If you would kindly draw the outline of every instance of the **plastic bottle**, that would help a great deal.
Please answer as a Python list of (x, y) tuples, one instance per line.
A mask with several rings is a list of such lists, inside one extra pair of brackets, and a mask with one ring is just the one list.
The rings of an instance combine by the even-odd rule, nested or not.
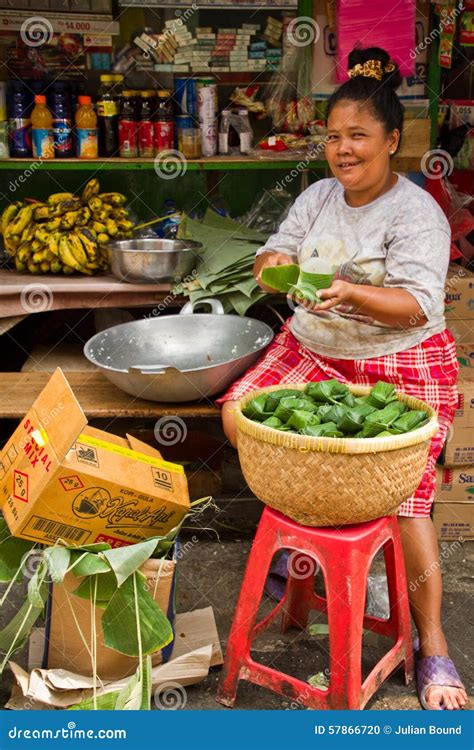
[(118, 126), (120, 104), (121, 84), (123, 80), (123, 76), (108, 74), (100, 75), (100, 86), (97, 106), (99, 145), (99, 152), (101, 156), (109, 157), (118, 155), (119, 149)]
[(46, 96), (42, 95), (36, 95), (34, 99), (35, 105), (31, 114), (31, 133), (33, 157), (40, 159), (50, 159), (54, 158), (53, 116), (46, 105)]
[(138, 142), (139, 156), (149, 158), (155, 156), (154, 141), (154, 112), (156, 104), (155, 99), (155, 92), (152, 90), (146, 90), (141, 92), (140, 121), (138, 125)]
[(164, 220), (161, 224), (162, 233), (164, 238), (169, 239), (176, 239), (177, 234), (180, 221), (180, 216), (170, 216), (177, 213), (176, 205), (173, 199), (165, 199), (165, 209), (164, 214), (171, 217)]
[(50, 106), (53, 118), (53, 129), (55, 154), (56, 158), (69, 158), (73, 156), (72, 130), (72, 119), (70, 95), (69, 90), (65, 84), (57, 83), (53, 87)]
[(83, 159), (94, 159), (98, 157), (97, 116), (92, 107), (91, 96), (78, 96), (78, 107), (75, 114), (77, 157)]
[(239, 129), (240, 143), (240, 152), (244, 154), (249, 153), (253, 146), (253, 131), (250, 123), (248, 110), (244, 109), (238, 109), (238, 115), (240, 127)]
[(174, 139), (173, 104), (170, 92), (166, 90), (157, 90), (157, 99), (156, 114), (154, 122), (154, 145), (155, 155), (164, 151), (173, 149)]
[(29, 106), (30, 102), (27, 89), (23, 84), (19, 83), (13, 84), (9, 100), (9, 144), (10, 156), (14, 158), (20, 158), (31, 157), (32, 153), (30, 130), (31, 120), (30, 122)]
[(124, 90), (122, 95), (118, 125), (119, 149), (119, 156), (125, 158), (136, 158), (138, 155), (138, 136), (137, 105), (134, 90)]
[(225, 155), (229, 154), (229, 140), (230, 122), (231, 112), (228, 110), (222, 110), (218, 136), (218, 146), (219, 154)]

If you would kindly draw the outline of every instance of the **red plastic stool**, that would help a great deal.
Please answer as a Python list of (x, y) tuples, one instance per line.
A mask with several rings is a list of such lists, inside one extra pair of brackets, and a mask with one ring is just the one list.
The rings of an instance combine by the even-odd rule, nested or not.
[[(243, 679), (265, 687), (313, 709), (362, 709), (384, 680), (404, 662), (406, 684), (413, 678), (413, 655), (405, 570), (396, 517), (386, 517), (365, 523), (338, 528), (316, 528), (301, 525), (267, 506), (263, 512), (249, 557), (226, 650), (223, 671), (216, 700), (230, 707), (234, 705), (239, 680)], [(250, 656), (252, 640), (282, 614), (282, 633), (290, 627), (306, 628), (310, 609), (327, 612), (329, 628), (330, 665), (330, 682), (328, 690), (321, 690), (293, 677), (256, 662)], [(364, 615), (368, 574), (374, 556), (382, 547), (384, 552), (390, 604), (390, 618), (386, 620)], [(256, 619), (266, 580), (274, 554), (281, 549), (293, 550), (288, 568), (289, 575), (284, 596), (272, 612), (257, 624)], [(362, 683), (361, 658), (363, 628), (391, 637), (395, 642)], [(324, 575), (327, 599), (316, 595), (313, 588), (317, 560)]]

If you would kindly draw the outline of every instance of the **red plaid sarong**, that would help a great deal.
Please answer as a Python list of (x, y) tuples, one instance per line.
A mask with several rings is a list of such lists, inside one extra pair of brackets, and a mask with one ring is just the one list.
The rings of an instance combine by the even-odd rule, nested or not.
[(287, 322), (260, 359), (215, 402), (219, 406), (226, 401), (239, 399), (250, 391), (272, 385), (321, 380), (335, 378), (343, 382), (371, 385), (381, 380), (395, 384), (398, 389), (428, 403), (437, 411), (440, 428), (431, 442), (429, 455), (423, 478), (415, 493), (400, 505), (399, 515), (411, 517), (429, 517), (435, 493), (436, 481), (435, 465), (453, 420), (458, 401), (456, 384), (458, 370), (455, 343), (450, 331), (446, 330), (405, 351), (371, 359), (347, 360), (324, 357), (313, 352), (297, 341), (290, 331)]

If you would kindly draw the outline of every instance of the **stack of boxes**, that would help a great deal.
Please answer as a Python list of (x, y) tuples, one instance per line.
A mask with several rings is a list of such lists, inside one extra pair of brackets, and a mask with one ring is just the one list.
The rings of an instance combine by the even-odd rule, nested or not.
[(155, 65), (155, 70), (163, 72), (170, 71), (182, 73), (191, 72), (238, 72), (247, 71), (256, 73), (267, 70), (279, 70), (283, 61), (282, 36), (284, 23), (269, 16), (264, 33), (260, 34), (260, 24), (243, 23), (241, 27), (221, 28), (216, 32), (210, 27), (197, 27), (195, 37), (184, 22), (178, 25), (176, 20), (166, 21), (164, 34), (160, 35), (160, 53), (164, 48), (166, 56), (160, 54), (160, 62)]
[(461, 267), (453, 265), (450, 269), (446, 285), (446, 313), (447, 325), (456, 339), (458, 359), (460, 366), (458, 385), (459, 397), (458, 408), (441, 457), (442, 466), (438, 466), (437, 493), (433, 519), (439, 538), (446, 541), (456, 539), (474, 539), (474, 274)]

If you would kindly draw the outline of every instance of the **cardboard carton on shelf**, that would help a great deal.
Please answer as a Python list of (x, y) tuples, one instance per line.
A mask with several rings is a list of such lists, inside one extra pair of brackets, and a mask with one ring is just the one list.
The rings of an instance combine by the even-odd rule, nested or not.
[(474, 428), (474, 345), (457, 345), (457, 355), (460, 366), (458, 378), (458, 385), (459, 399), (454, 421), (455, 429)]
[(452, 264), (449, 269), (445, 285), (445, 315), (448, 321), (452, 319), (470, 320), (474, 320), (474, 273), (460, 266)]
[(449, 438), (444, 447), (442, 457), (442, 461), (443, 465), (451, 467), (460, 466), (465, 466), (474, 465), (474, 428), (462, 428), (456, 427), (456, 420), (451, 429)]
[(165, 535), (183, 519), (190, 507), (187, 480), (182, 466), (164, 461), (158, 451), (132, 437), (125, 439), (88, 426), (87, 420), (62, 371), (58, 367), (0, 454), (0, 506), (11, 533), (16, 536), (52, 546), (59, 538), (72, 546), (104, 541), (116, 547), (132, 544), (150, 537)]
[[(474, 319), (447, 319), (447, 327), (452, 334), (458, 346), (463, 345), (470, 344), (470, 342), (474, 341)], [(472, 351), (474, 351), (474, 344), (471, 344)]]
[(433, 517), (433, 521), (438, 539), (445, 541), (461, 539), (466, 540), (474, 540), (474, 466), (465, 467), (448, 468), (437, 466), (437, 489)]

